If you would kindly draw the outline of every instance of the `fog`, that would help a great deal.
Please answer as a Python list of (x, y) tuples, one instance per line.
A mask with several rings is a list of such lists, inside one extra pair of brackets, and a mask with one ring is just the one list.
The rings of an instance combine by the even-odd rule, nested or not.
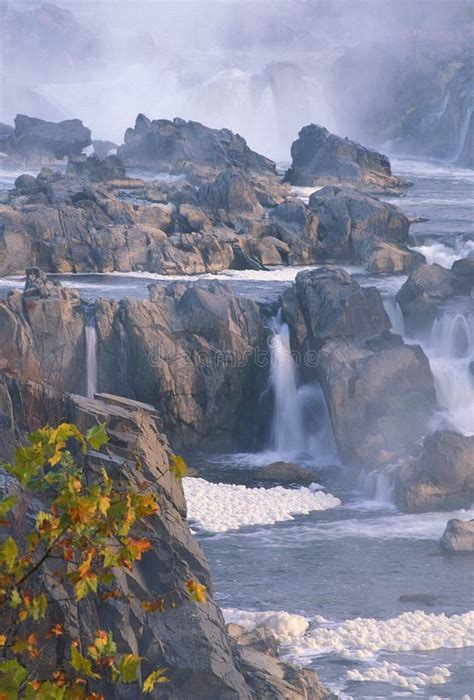
[(473, 23), (473, 3), (463, 0), (264, 0), (241, 2), (230, 0), (163, 0), (127, 2), (112, 0), (49, 3), (0, 1), (2, 53), (2, 78), (0, 120), (10, 123), (18, 111), (52, 120), (77, 117), (92, 129), (94, 137), (122, 141), (124, 131), (141, 111), (151, 118), (192, 118), (214, 127), (228, 127), (242, 134), (253, 147), (277, 159), (287, 160), (291, 143), (304, 123), (314, 122), (372, 145), (381, 145), (393, 138), (401, 118), (419, 103), (435, 110), (453, 66), (468, 62)]

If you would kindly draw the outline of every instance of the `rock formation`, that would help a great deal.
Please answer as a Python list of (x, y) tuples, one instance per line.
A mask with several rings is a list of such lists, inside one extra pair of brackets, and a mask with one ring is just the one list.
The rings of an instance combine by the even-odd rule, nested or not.
[[(332, 697), (320, 684), (315, 674), (270, 659), (262, 670), (262, 655), (252, 655), (252, 648), (235, 643), (227, 633), (222, 615), (213, 597), (209, 569), (200, 546), (192, 536), (186, 522), (186, 506), (181, 485), (170, 472), (171, 451), (155, 420), (153, 407), (112, 396), (91, 401), (71, 394), (67, 399), (57, 398), (57, 406), (63, 419), (76, 422), (83, 431), (99, 422), (105, 422), (110, 440), (104, 460), (95, 453), (87, 459), (88, 478), (96, 479), (105, 460), (109, 476), (116, 482), (141, 483), (146, 480), (156, 492), (160, 506), (159, 515), (152, 520), (146, 534), (154, 544), (132, 571), (118, 578), (118, 586), (124, 597), (131, 595), (126, 606), (118, 600), (105, 603), (94, 597), (78, 603), (61, 596), (61, 588), (48, 590), (54, 601), (55, 623), (63, 624), (65, 638), (72, 637), (88, 644), (98, 627), (111, 631), (121, 651), (137, 654), (144, 658), (144, 675), (158, 667), (166, 667), (169, 682), (160, 688), (159, 697), (174, 700), (186, 698), (200, 700), (255, 700), (262, 697), (322, 700)], [(0, 373), (0, 456), (8, 460), (13, 446), (48, 413), (51, 421), (54, 417), (45, 402), (46, 387), (22, 382)], [(204, 605), (193, 602), (186, 593), (185, 583), (191, 577), (208, 587), (208, 600)], [(163, 612), (149, 613), (143, 610), (136, 596), (151, 599), (163, 596), (167, 602)], [(121, 685), (102, 688), (108, 698), (128, 698), (137, 689)], [(60, 642), (56, 652), (60, 657), (65, 647)], [(156, 691), (149, 697), (158, 697)]]
[(42, 157), (48, 158), (52, 160), (61, 159), (67, 156), (79, 156), (83, 149), (91, 144), (91, 131), (83, 125), (81, 121), (77, 119), (55, 123), (19, 114), (15, 118), (15, 131), (0, 141), (1, 150), (8, 155), (30, 160)]
[(337, 445), (343, 462), (364, 466), (391, 460), (395, 453), (413, 445), (426, 428), (426, 424), (434, 403), (433, 380), (427, 359), (419, 346), (404, 345), (400, 338), (389, 333), (390, 324), (379, 293), (375, 288), (362, 289), (344, 270), (321, 269), (299, 273), (293, 288), (282, 294), (283, 314), (291, 329), (293, 347), (304, 353), (310, 352), (325, 395)]
[(293, 185), (308, 187), (345, 184), (365, 191), (378, 192), (395, 190), (408, 184), (392, 175), (389, 159), (376, 151), (367, 148), (353, 141), (331, 134), (326, 128), (313, 124), (301, 128), (297, 139), (291, 146), (292, 164), (285, 176), (285, 180)]
[(451, 519), (448, 522), (444, 533), (440, 540), (440, 546), (445, 552), (455, 553), (474, 552), (474, 520), (465, 521), (457, 519)]
[(409, 277), (397, 294), (397, 300), (402, 310), (408, 330), (415, 330), (430, 329), (440, 307), (446, 302), (460, 295), (470, 296), (474, 287), (474, 260), (467, 259), (454, 262), (451, 271), (437, 264), (430, 265), (422, 264), (412, 271)]
[(439, 431), (425, 438), (421, 452), (418, 457), (408, 461), (396, 473), (396, 500), (399, 507), (404, 510), (414, 512), (422, 512), (436, 510), (453, 510), (470, 507), (474, 499), (474, 437), (468, 437), (452, 431)]

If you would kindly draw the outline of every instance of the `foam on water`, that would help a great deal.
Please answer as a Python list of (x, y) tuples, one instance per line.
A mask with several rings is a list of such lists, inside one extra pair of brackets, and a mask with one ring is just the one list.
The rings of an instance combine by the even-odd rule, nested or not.
[(469, 257), (474, 255), (474, 240), (464, 240), (460, 237), (454, 241), (453, 246), (449, 246), (444, 243), (438, 242), (429, 242), (422, 245), (412, 247), (412, 250), (421, 253), (425, 257), (428, 264), (438, 264), (445, 268), (450, 269), (455, 261), (465, 257)]
[(445, 684), (452, 674), (447, 666), (437, 666), (432, 669), (431, 673), (425, 673), (401, 666), (399, 664), (386, 661), (382, 662), (364, 670), (357, 669), (347, 670), (346, 675), (347, 681), (358, 682), (370, 682), (385, 683), (398, 686), (406, 689), (416, 694), (423, 687), (429, 685), (438, 685)]
[(279, 486), (267, 489), (263, 488), (249, 488), (243, 485), (212, 483), (200, 478), (188, 478), (182, 479), (188, 508), (188, 517), (198, 528), (213, 533), (225, 532), (247, 526), (270, 525), (283, 521), (292, 520), (294, 515), (326, 510), (340, 505), (339, 499), (320, 490), (320, 485), (290, 489)]

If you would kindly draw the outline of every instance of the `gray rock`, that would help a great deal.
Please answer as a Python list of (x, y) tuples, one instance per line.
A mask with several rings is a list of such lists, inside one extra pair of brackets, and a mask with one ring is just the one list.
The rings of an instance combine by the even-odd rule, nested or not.
[(440, 540), (440, 545), (443, 550), (447, 552), (459, 553), (470, 552), (474, 552), (474, 520), (465, 521), (457, 519), (451, 519), (448, 522), (444, 533)]
[(83, 178), (95, 182), (106, 182), (112, 180), (123, 180), (127, 177), (124, 165), (117, 156), (109, 156), (103, 159), (94, 154), (88, 157), (84, 156), (80, 156), (73, 158), (69, 158), (67, 167), (66, 174), (75, 177)]
[(15, 118), (15, 132), (2, 141), (2, 147), (7, 153), (30, 157), (31, 156), (45, 156), (59, 159), (69, 156), (78, 156), (84, 148), (91, 144), (91, 132), (77, 119), (55, 123), (19, 114)]
[(441, 510), (453, 510), (470, 507), (474, 499), (474, 437), (468, 437), (452, 431), (438, 431), (425, 438), (420, 455), (404, 464), (396, 473), (396, 503), (401, 509), (411, 512), (421, 512)]
[(399, 601), (403, 603), (407, 603), (420, 604), (425, 606), (432, 607), (438, 602), (437, 596), (427, 593), (415, 593), (411, 594), (403, 594), (399, 596)]
[(295, 463), (278, 461), (255, 470), (254, 475), (256, 479), (263, 481), (268, 481), (282, 483), (288, 483), (309, 484), (315, 481), (315, 474), (307, 468)]
[(313, 124), (302, 128), (291, 148), (292, 164), (285, 176), (285, 180), (293, 185), (309, 187), (321, 185), (337, 185), (343, 183), (370, 191), (380, 191), (387, 188), (391, 189), (406, 185), (400, 179), (392, 175), (389, 161), (387, 157), (348, 139), (331, 134), (326, 128)]

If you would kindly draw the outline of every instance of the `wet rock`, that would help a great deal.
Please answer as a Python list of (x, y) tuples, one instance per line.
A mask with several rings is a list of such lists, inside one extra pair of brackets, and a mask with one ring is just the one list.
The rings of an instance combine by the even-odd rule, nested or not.
[(107, 158), (110, 155), (114, 154), (110, 152), (116, 152), (119, 146), (119, 145), (111, 141), (107, 140), (93, 140), (92, 144), (94, 151), (98, 158), (103, 159)]
[(293, 185), (307, 187), (322, 185), (338, 185), (342, 183), (369, 191), (381, 191), (400, 187), (406, 184), (398, 178), (392, 175), (389, 159), (385, 156), (348, 139), (331, 134), (326, 128), (313, 124), (302, 128), (291, 148), (292, 164), (285, 176), (285, 180)]
[[(408, 330), (430, 329), (440, 307), (445, 302), (461, 294), (466, 294), (470, 279), (469, 273), (470, 265), (459, 266), (453, 270), (449, 270), (437, 264), (430, 265), (422, 264), (412, 271), (407, 280), (398, 292), (396, 297), (404, 316)], [(465, 270), (467, 274), (463, 274)]]
[(396, 503), (401, 509), (411, 512), (421, 512), (441, 510), (453, 510), (470, 507), (474, 499), (474, 437), (468, 437), (452, 431), (438, 431), (425, 438), (420, 455), (404, 464), (396, 473)]
[(308, 485), (315, 480), (315, 474), (310, 470), (298, 464), (289, 462), (278, 461), (255, 470), (254, 475), (256, 479), (263, 481), (268, 481), (282, 483), (295, 483)]
[(409, 603), (418, 604), (430, 607), (434, 606), (438, 603), (438, 599), (435, 595), (427, 593), (414, 593), (412, 594), (403, 594), (399, 596), (399, 601), (403, 603)]
[(84, 148), (91, 144), (91, 132), (78, 119), (68, 120), (56, 123), (19, 114), (15, 118), (15, 132), (2, 141), (2, 149), (8, 153), (27, 157), (38, 156), (45, 156), (55, 159), (61, 159), (67, 156), (78, 156)]
[(227, 129), (212, 129), (196, 122), (176, 118), (172, 121), (164, 120), (150, 120), (141, 114), (136, 119), (135, 128), (129, 128), (125, 134), (124, 143), (118, 150), (118, 155), (126, 165), (151, 168), (164, 172), (195, 174), (217, 173), (230, 167), (244, 171), (264, 175), (275, 175), (276, 171), (273, 162), (251, 150), (243, 138)]
[(474, 520), (465, 521), (458, 519), (451, 519), (448, 522), (444, 533), (440, 540), (440, 545), (443, 550), (447, 552), (459, 553), (470, 552), (474, 552)]
[(15, 188), (19, 195), (29, 195), (38, 192), (40, 189), (40, 187), (36, 177), (28, 174), (23, 174), (18, 177), (15, 181)]
[(82, 156), (69, 159), (66, 172), (67, 175), (75, 177), (82, 178), (95, 182), (104, 182), (112, 180), (126, 180), (126, 173), (124, 165), (117, 156), (109, 156), (103, 159), (94, 154), (90, 156)]
[(474, 258), (466, 258), (455, 261), (450, 269), (456, 276), (462, 292), (468, 295), (472, 295), (472, 291), (474, 287)]
[(220, 218), (225, 220), (229, 218), (230, 220), (237, 215), (249, 216), (257, 218), (263, 215), (263, 208), (258, 201), (248, 176), (236, 170), (226, 170), (218, 175), (213, 183), (202, 186), (199, 192), (199, 197), (203, 206), (217, 215), (221, 212)]

